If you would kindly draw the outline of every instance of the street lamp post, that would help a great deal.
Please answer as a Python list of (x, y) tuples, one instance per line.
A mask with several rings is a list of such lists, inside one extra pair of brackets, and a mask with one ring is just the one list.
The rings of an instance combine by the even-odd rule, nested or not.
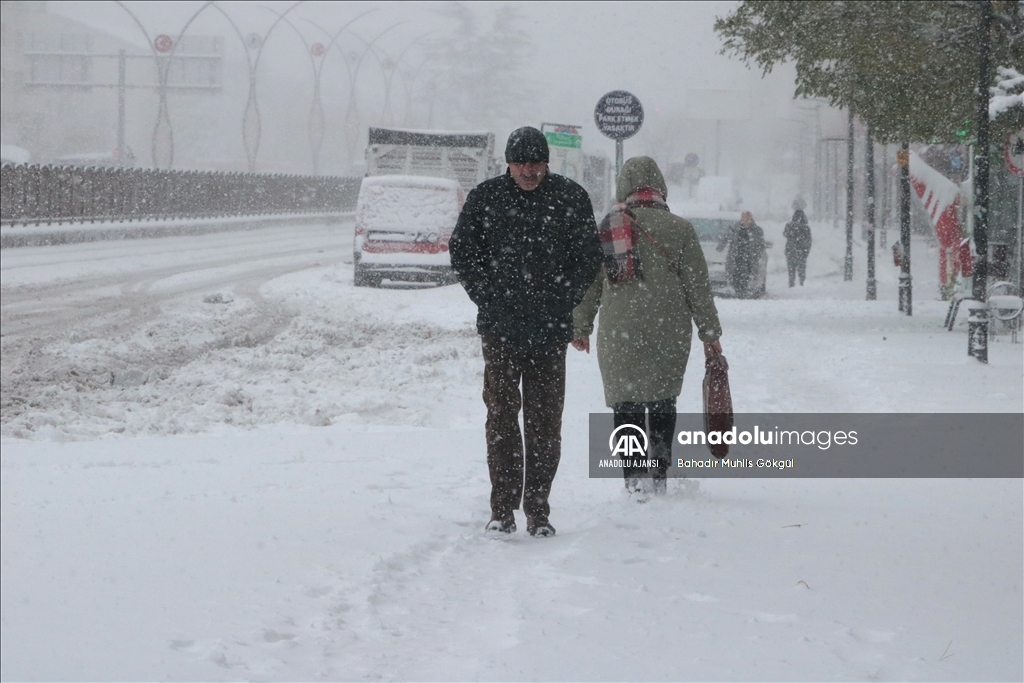
[[(158, 82), (157, 88), (159, 99), (157, 117), (152, 136), (151, 151), (154, 166), (170, 168), (173, 164), (174, 154), (174, 136), (169, 114), (168, 97), (170, 66), (183, 38), (194, 21), (207, 9), (215, 5), (214, 0), (208, 0), (188, 18), (175, 40), (165, 33), (152, 38), (137, 16), (120, 0), (115, 0), (115, 4), (128, 14), (145, 37), (153, 56), (156, 65)], [(121, 84), (125, 67), (122, 61), (119, 65), (119, 87), (123, 90)], [(123, 150), (122, 121), (119, 125), (119, 150)], [(119, 102), (119, 114), (123, 112), (123, 103)]]
[(363, 12), (348, 22), (333, 34), (326, 33), (330, 40), (326, 46), (319, 42), (310, 44), (296, 25), (282, 14), (271, 8), (262, 7), (276, 14), (293, 30), (303, 44), (306, 53), (310, 58), (314, 81), (313, 92), (308, 120), (308, 133), (310, 145), (313, 175), (319, 175), (319, 160), (325, 132), (325, 117), (321, 95), (322, 70), (328, 53), (344, 30), (361, 17), (376, 10), (372, 9)]
[(905, 141), (901, 144), (901, 148), (897, 153), (897, 163), (899, 167), (900, 197), (900, 266), (898, 306), (899, 311), (912, 316), (911, 240), (910, 205), (909, 143)]
[(413, 104), (413, 90), (425, 64), (429, 62), (431, 58), (428, 54), (419, 64), (414, 70), (410, 68), (401, 73), (406, 96), (406, 105), (405, 114), (403, 120), (403, 125), (408, 126), (413, 125), (412, 102)]
[[(255, 172), (256, 162), (260, 144), (262, 123), (258, 105), (257, 92), (257, 71), (263, 50), (271, 34), (286, 16), (305, 0), (297, 0), (281, 13), (274, 12), (279, 16), (262, 36), (252, 33), (242, 40), (246, 47), (246, 56), (249, 67), (249, 90), (242, 120), (242, 134), (247, 160), (249, 172)], [(236, 25), (236, 33), (242, 36)], [(227, 17), (226, 13), (221, 9), (222, 14)], [(254, 58), (249, 52), (255, 52)]]
[[(348, 54), (342, 53), (349, 78), (350, 92), (349, 105), (347, 109), (345, 121), (346, 141), (350, 163), (354, 162), (355, 148), (359, 132), (359, 114), (356, 91), (360, 70), (365, 61), (366, 55), (372, 51), (374, 45), (379, 39), (392, 30), (405, 22), (401, 21), (395, 23), (378, 33), (369, 43), (349, 29), (349, 33), (367, 45), (361, 53), (354, 51)], [(354, 61), (354, 67), (349, 63)]]
[(305, 54), (309, 57), (314, 79), (311, 103), (307, 123), (307, 131), (310, 144), (311, 156), (312, 175), (318, 175), (319, 156), (324, 134), (324, 115), (321, 97), (320, 82), (321, 69), (326, 49), (322, 43), (310, 44), (299, 30), (297, 26), (282, 13), (278, 12), (272, 8), (264, 6), (260, 8), (270, 11), (278, 16), (278, 21), (282, 21), (291, 28), (302, 44)]
[[(977, 142), (975, 148), (974, 207), (974, 237), (976, 257), (972, 282), (972, 298), (979, 304), (986, 299), (988, 250), (989, 156), (989, 88), (992, 80), (991, 53), (991, 28), (993, 11), (991, 0), (982, 0), (977, 3), (979, 10), (978, 34), (979, 38), (977, 106)], [(968, 322), (968, 354), (983, 363), (987, 363), (988, 320), (986, 307), (977, 305), (971, 310)]]
[(430, 94), (430, 99), (429, 103), (427, 127), (429, 129), (433, 127), (434, 115), (434, 106), (438, 90), (438, 86), (436, 80), (432, 80), (427, 83), (427, 89)]
[[(115, 4), (128, 14), (143, 34), (152, 53), (157, 70), (159, 99), (157, 118), (153, 133), (151, 148), (152, 162), (157, 168), (161, 167), (163, 159), (158, 151), (158, 139), (163, 136), (167, 143), (166, 147), (167, 153), (166, 166), (170, 166), (173, 161), (173, 134), (167, 110), (166, 75), (165, 66), (162, 62), (159, 52), (163, 47), (164, 42), (160, 40), (160, 45), (152, 38), (139, 19), (121, 0), (115, 0)], [(205, 4), (198, 12), (206, 8)]]
[(256, 155), (258, 150), (261, 124), (258, 103), (256, 99), (256, 78), (255, 65), (252, 54), (260, 49), (269, 32), (264, 37), (254, 32), (244, 36), (236, 22), (218, 5), (214, 2), (213, 6), (228, 22), (241, 42), (247, 62), (248, 82), (248, 90), (246, 104), (243, 112), (241, 129), (243, 146), (247, 159), (247, 170), (251, 173), (255, 171)]
[[(392, 125), (393, 121), (393, 116), (391, 99), (392, 85), (395, 73), (399, 72), (399, 68), (405, 56), (413, 46), (427, 36), (435, 32), (431, 31), (418, 37), (408, 44), (399, 54), (397, 58), (393, 59), (381, 50), (384, 55), (383, 61), (376, 54), (376, 49), (373, 54), (377, 58), (384, 75), (385, 87), (385, 97), (384, 106), (381, 117), (382, 124), (386, 126)], [(409, 106), (407, 101), (406, 109), (408, 110)]]
[(126, 49), (120, 49), (118, 55), (118, 114), (117, 137), (117, 154), (118, 164), (123, 166), (126, 154), (125, 131), (126, 107)]

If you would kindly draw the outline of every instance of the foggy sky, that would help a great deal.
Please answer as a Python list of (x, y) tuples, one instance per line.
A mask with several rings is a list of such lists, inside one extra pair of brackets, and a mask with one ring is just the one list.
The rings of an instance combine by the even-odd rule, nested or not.
[[(526, 76), (533, 82), (537, 96), (535, 120), (522, 121), (523, 125), (547, 121), (584, 125), (584, 147), (613, 156), (615, 144), (597, 133), (593, 126), (593, 108), (601, 94), (620, 88), (635, 93), (644, 105), (648, 123), (652, 124), (660, 113), (686, 111), (690, 89), (748, 89), (757, 110), (786, 115), (794, 90), (793, 70), (787, 64), (764, 79), (738, 61), (719, 54), (720, 42), (713, 30), (714, 18), (727, 14), (737, 2), (644, 3), (516, 2), (534, 42)], [(304, 2), (291, 16), (332, 29), (370, 8), (378, 9), (352, 25), (368, 36), (396, 21), (407, 22), (387, 36), (397, 47), (432, 29), (450, 30), (453, 25), (435, 13), (447, 3), (431, 2), (372, 3), (368, 2)], [(112, 2), (50, 2), (48, 9), (144, 46), (139, 32), (129, 17)], [(150, 32), (175, 34), (202, 2), (154, 3), (127, 2)], [(273, 17), (258, 4), (284, 11), (292, 2), (251, 3), (225, 5), (245, 31), (266, 29)], [(499, 4), (466, 3), (483, 16), (493, 15)], [(627, 156), (637, 152), (645, 131), (626, 143)], [(292, 70), (307, 69), (308, 57), (296, 51)], [(227, 27), (214, 21), (201, 32), (227, 34)], [(273, 70), (286, 72), (291, 69), (278, 58)]]

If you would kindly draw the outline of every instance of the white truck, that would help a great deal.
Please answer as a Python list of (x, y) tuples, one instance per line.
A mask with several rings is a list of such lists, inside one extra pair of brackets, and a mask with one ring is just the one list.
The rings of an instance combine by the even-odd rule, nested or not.
[(503, 171), (494, 157), (495, 138), (492, 132), (461, 132), (376, 128), (370, 127), (366, 151), (367, 177), (392, 175), (448, 178), (457, 181), (466, 192), (474, 188), (479, 182), (498, 175)]
[(448, 242), (468, 192), (480, 182), (501, 173), (494, 158), (494, 134), (485, 132), (452, 132), (370, 128), (366, 156), (367, 172), (360, 189), (357, 205), (354, 244), (354, 285), (359, 286), (411, 286), (431, 284), (448, 284), (456, 281), (450, 265)]

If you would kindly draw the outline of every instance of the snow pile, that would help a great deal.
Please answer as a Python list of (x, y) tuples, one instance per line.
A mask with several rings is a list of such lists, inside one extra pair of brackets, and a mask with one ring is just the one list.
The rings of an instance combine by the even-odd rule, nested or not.
[(998, 67), (997, 85), (990, 89), (989, 112), (989, 118), (994, 120), (1005, 112), (1017, 107), (1024, 108), (1024, 76), (1014, 68)]
[[(668, 496), (641, 506), (627, 500), (620, 481), (588, 478), (588, 414), (606, 411), (596, 357), (569, 350), (562, 458), (550, 501), (557, 537), (537, 541), (521, 531), (502, 542), (483, 538), (489, 495), (475, 308), (458, 286), (417, 290), (352, 288), (351, 230), (289, 229), (5, 251), (3, 261), (3, 434), (0, 455), (0, 539), (2, 543), (0, 679), (14, 680), (1020, 680), (1024, 674), (1021, 592), (1024, 494), (1020, 480), (673, 480)], [(763, 223), (771, 248), (766, 301), (719, 300), (734, 400), (738, 412), (1022, 412), (1022, 349), (1004, 334), (991, 340), (987, 367), (967, 357), (964, 318), (952, 334), (941, 327), (947, 303), (935, 300), (938, 248), (914, 238), (914, 317), (896, 312), (898, 269), (878, 263), (878, 301), (864, 301), (864, 243), (855, 241), (854, 282), (843, 282), (844, 231), (815, 223), (806, 287), (788, 289), (780, 222)], [(682, 412), (699, 410), (702, 362), (694, 356), (679, 404)]]
[(367, 230), (396, 231), (415, 231), (421, 234), (450, 234), (456, 223), (460, 209), (458, 198), (461, 189), (456, 181), (440, 178), (426, 178), (411, 176), (382, 176), (364, 179), (356, 211), (358, 225)]
[[(446, 427), (465, 424), (465, 413), (434, 410), (438, 396), (464, 396), (478, 392), (480, 348), (470, 314), (453, 318), (463, 324), (452, 328), (432, 323), (431, 301), (443, 292), (425, 292), (419, 295), (428, 319), (399, 320), (372, 312), (381, 300), (411, 295), (407, 292), (374, 291), (371, 297), (351, 287), (351, 275), (329, 270), (282, 292), (292, 278), (284, 278), (267, 286), (273, 303), (218, 294), (196, 297), (121, 335), (108, 338), (71, 336), (39, 346), (38, 338), (4, 341), (5, 359), (19, 357), (28, 362), (9, 364), (4, 373), (2, 435), (67, 439), (95, 438), (109, 433), (164, 434), (203, 431), (220, 424), (248, 426), (289, 422), (323, 425), (338, 422)], [(221, 305), (201, 305), (201, 301), (221, 301)]]

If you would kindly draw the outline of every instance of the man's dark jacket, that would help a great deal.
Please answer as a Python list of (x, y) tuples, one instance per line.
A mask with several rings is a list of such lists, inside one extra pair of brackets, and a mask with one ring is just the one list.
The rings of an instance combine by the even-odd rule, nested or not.
[(507, 173), (481, 183), (469, 193), (450, 242), (451, 263), (468, 295), (478, 307), (477, 327), (479, 334), (494, 334), (523, 349), (556, 342), (567, 343), (573, 338), (573, 309), (582, 299), (599, 270), (602, 258), (592, 206), (586, 191), (578, 184), (562, 176), (548, 173), (536, 189), (529, 192), (521, 190)]

